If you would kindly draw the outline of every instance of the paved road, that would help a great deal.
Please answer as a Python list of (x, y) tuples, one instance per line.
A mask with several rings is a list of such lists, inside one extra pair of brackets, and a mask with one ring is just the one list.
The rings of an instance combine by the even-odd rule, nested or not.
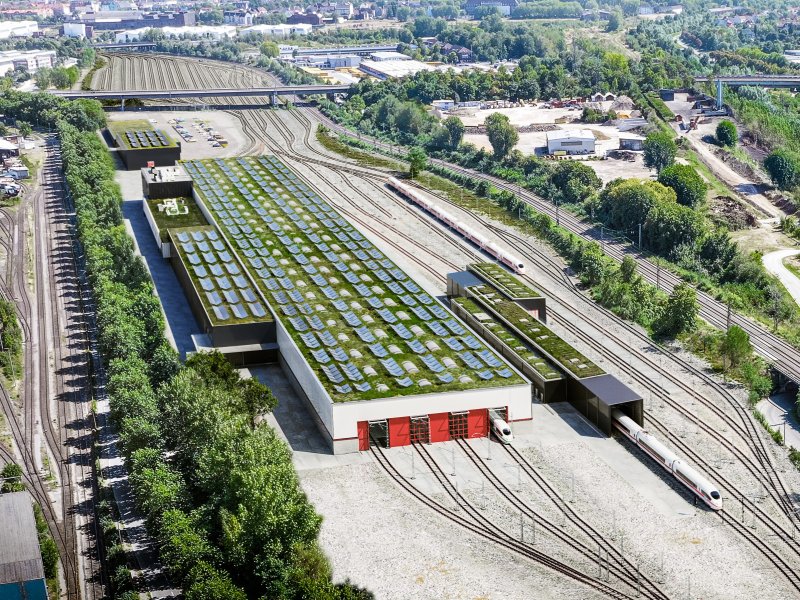
[(766, 270), (777, 277), (790, 293), (797, 304), (800, 304), (800, 279), (785, 266), (783, 262), (786, 258), (800, 254), (800, 250), (792, 249), (784, 249), (767, 254), (763, 256), (763, 262)]
[(783, 393), (772, 396), (758, 403), (757, 409), (762, 412), (772, 427), (780, 432), (784, 437), (787, 445), (800, 449), (800, 425), (795, 410), (796, 397), (792, 394)]

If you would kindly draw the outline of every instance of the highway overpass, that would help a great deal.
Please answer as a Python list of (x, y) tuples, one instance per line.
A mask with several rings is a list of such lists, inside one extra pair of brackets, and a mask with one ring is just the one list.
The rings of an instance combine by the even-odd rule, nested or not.
[(314, 84), (310, 85), (282, 85), (269, 87), (247, 88), (222, 88), (175, 90), (126, 90), (122, 91), (92, 90), (88, 91), (80, 90), (55, 90), (49, 93), (67, 99), (125, 100), (138, 99), (169, 99), (192, 98), (245, 97), (270, 97), (274, 102), (278, 96), (344, 93), (348, 92), (351, 86), (343, 84), (333, 85)]

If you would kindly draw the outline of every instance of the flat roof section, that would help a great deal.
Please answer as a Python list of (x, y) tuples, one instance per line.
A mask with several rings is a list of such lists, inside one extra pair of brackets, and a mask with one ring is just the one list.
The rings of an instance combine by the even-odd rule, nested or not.
[(44, 574), (31, 498), (26, 491), (12, 493), (0, 494), (0, 554), (0, 584), (23, 582), (45, 578)]
[(612, 375), (606, 374), (598, 376), (582, 380), (581, 384), (607, 406), (611, 406), (633, 402), (642, 400), (642, 396)]
[(274, 321), (260, 294), (254, 289), (241, 264), (232, 253), (227, 243), (218, 233), (213, 226), (169, 229), (169, 238), (192, 281), (195, 290), (212, 325), (233, 325)]
[(159, 232), (162, 243), (169, 241), (168, 230), (175, 229), (208, 226), (207, 221), (193, 198), (185, 198), (153, 199), (145, 199)]
[(256, 158), (218, 159), (183, 163), (194, 179), (194, 190), (257, 283), (304, 358), (334, 402), (341, 402), (524, 384), (523, 379), (447, 310), (432, 298), (283, 163), (272, 155)]
[(495, 318), (482, 307), (470, 299), (458, 297), (450, 300), (462, 307), (471, 314), (516, 354), (546, 380), (557, 380), (563, 378), (562, 374), (553, 367), (541, 354), (537, 352), (521, 337), (511, 329)]
[(501, 266), (495, 263), (474, 263), (467, 266), (467, 269), (472, 272), (494, 287), (508, 298), (512, 300), (534, 299), (542, 297), (540, 293), (524, 283)]
[(504, 321), (525, 339), (543, 351), (560, 366), (580, 379), (604, 374), (603, 370), (559, 337), (540, 321), (531, 316), (525, 309), (512, 301), (504, 300), (496, 289), (488, 285), (474, 287), (470, 290), (476, 300), (481, 305)]

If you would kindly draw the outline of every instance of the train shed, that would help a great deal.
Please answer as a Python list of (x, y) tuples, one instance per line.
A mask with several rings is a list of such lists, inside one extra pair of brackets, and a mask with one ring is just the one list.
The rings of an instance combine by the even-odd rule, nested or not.
[[(487, 269), (470, 264), (467, 271), (448, 274), (448, 292), (454, 312), (463, 318), (490, 344), (522, 371), (532, 381), (534, 397), (543, 402), (568, 401), (591, 422), (609, 436), (613, 429), (610, 416), (612, 408), (618, 408), (641, 425), (643, 421), (643, 402), (640, 395), (613, 376), (609, 374), (555, 334), (537, 315), (544, 314), (519, 300), (512, 300), (507, 290), (494, 286), (498, 278), (486, 275)], [(506, 288), (514, 288), (513, 283), (505, 283)], [(514, 275), (507, 273), (506, 278), (517, 279)]]
[[(489, 414), (503, 414), (513, 421), (531, 420), (530, 383), (516, 369), (469, 330), (462, 321), (421, 288), (308, 185), (275, 156), (191, 161), (181, 163), (193, 180), (193, 197), (209, 226), (168, 232), (176, 254), (172, 263), (199, 306), (195, 310), (213, 317), (215, 304), (207, 305), (209, 291), (190, 280), (198, 267), (208, 271), (215, 264), (197, 255), (198, 245), (213, 232), (257, 292), (272, 310), (280, 363), (300, 397), (304, 399), (321, 432), (336, 453), (367, 450), (372, 442), (393, 446), (489, 435)], [(203, 240), (194, 238), (202, 230)]]

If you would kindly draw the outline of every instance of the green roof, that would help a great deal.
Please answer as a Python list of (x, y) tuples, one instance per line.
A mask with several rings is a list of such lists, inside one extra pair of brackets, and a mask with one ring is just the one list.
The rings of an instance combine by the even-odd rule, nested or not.
[(189, 276), (211, 324), (215, 326), (237, 325), (272, 321), (273, 319), (262, 298), (253, 288), (251, 281), (247, 278), (241, 264), (232, 253), (227, 243), (212, 226), (173, 228), (168, 230), (169, 237)]
[(474, 263), (467, 266), (467, 269), (483, 279), (509, 298), (513, 300), (540, 298), (541, 294), (521, 281), (516, 277), (501, 266), (495, 263)]
[(518, 356), (528, 364), (546, 380), (554, 380), (564, 378), (540, 353), (534, 350), (530, 344), (508, 327), (472, 300), (467, 298), (457, 297), (450, 301), (461, 306), (479, 321)]
[(147, 120), (138, 119), (136, 120), (114, 121), (107, 123), (107, 129), (117, 141), (120, 147), (129, 150), (148, 150), (164, 148), (173, 148), (177, 146), (176, 141), (163, 130), (154, 128)]
[(183, 162), (193, 179), (195, 193), (208, 210), (310, 366), (335, 402), (525, 384), (524, 380), (437, 301), (431, 297), (274, 155), (255, 158), (221, 159)]
[(585, 378), (604, 374), (603, 370), (559, 337), (540, 321), (528, 313), (524, 308), (512, 301), (504, 300), (496, 289), (487, 285), (469, 288), (473, 298), (493, 314), (498, 317), (526, 340), (545, 353), (555, 362), (564, 369), (569, 371), (579, 378)]
[(196, 227), (207, 225), (207, 221), (193, 198), (175, 198), (171, 199), (146, 199), (149, 208), (160, 234), (162, 243), (168, 241), (168, 229), (173, 228)]

